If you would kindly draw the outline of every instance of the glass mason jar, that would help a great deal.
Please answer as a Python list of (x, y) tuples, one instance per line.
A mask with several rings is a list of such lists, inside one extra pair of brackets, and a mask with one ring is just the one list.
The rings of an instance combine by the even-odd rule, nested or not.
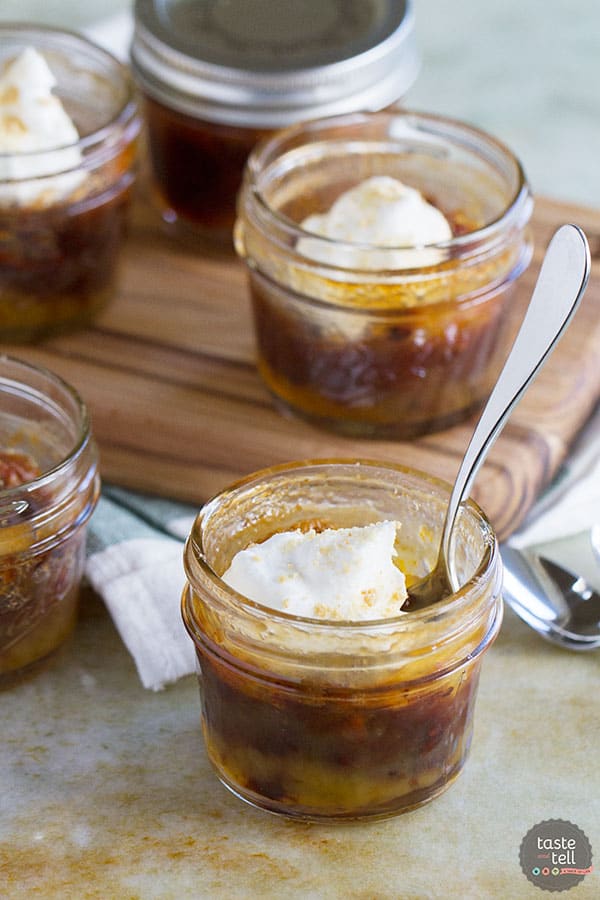
[[(486, 398), (505, 357), (515, 329), (514, 284), (530, 261), (532, 249), (526, 228), (533, 204), (520, 164), (509, 149), (486, 134), (459, 122), (431, 115), (400, 112), (359, 114), (310, 122), (286, 129), (255, 149), (248, 162), (236, 229), (236, 249), (246, 262), (255, 323), (259, 371), (278, 406), (326, 428), (349, 435), (406, 438), (447, 427), (469, 416)], [(414, 248), (351, 243), (309, 234), (301, 225), (307, 216), (329, 210), (336, 198), (371, 176), (390, 176), (417, 190), (446, 217), (453, 235), (447, 242)]]
[(133, 72), (144, 96), (150, 155), (156, 201), (167, 227), (177, 234), (198, 234), (231, 242), (236, 199), (247, 157), (256, 142), (281, 127), (303, 119), (362, 109), (380, 109), (400, 99), (413, 81), (418, 68), (412, 0), (381, 0), (376, 4), (355, 0), (302, 0), (233, 0), (227, 3), (213, 3), (208, 0), (136, 0), (134, 37), (131, 54)]
[(435, 561), (450, 485), (406, 468), (373, 462), (340, 460), (288, 464), (256, 473), (219, 494), (200, 511), (187, 542), (184, 557), (188, 582), (182, 597), (183, 619), (197, 651), (202, 709), (202, 726), (208, 755), (221, 781), (243, 800), (270, 811), (307, 819), (354, 819), (389, 816), (416, 807), (443, 792), (463, 768), (471, 740), (474, 705), (482, 656), (497, 634), (501, 620), (501, 566), (495, 535), (479, 507), (468, 502), (459, 520), (454, 561), (462, 588), (430, 609), (371, 622), (326, 621), (305, 618), (270, 609), (235, 592), (220, 578), (236, 552), (275, 533), (313, 524), (317, 528), (363, 525), (380, 520), (400, 521), (396, 550), (408, 581), (425, 573)]
[(84, 564), (86, 524), (97, 502), (99, 487), (96, 452), (85, 407), (77, 393), (59, 377), (46, 370), (3, 355), (0, 359), (0, 680), (48, 656), (59, 646), (71, 631), (76, 620), (78, 592)]
[[(46, 61), (57, 83), (53, 90), (77, 129), (79, 140), (66, 146), (23, 152), (0, 152), (0, 341), (25, 341), (89, 322), (114, 294), (118, 260), (135, 173), (137, 139), (141, 122), (133, 84), (126, 68), (113, 57), (78, 34), (30, 25), (0, 25), (0, 68), (27, 48), (34, 48)], [(19, 107), (13, 106), (18, 120)]]

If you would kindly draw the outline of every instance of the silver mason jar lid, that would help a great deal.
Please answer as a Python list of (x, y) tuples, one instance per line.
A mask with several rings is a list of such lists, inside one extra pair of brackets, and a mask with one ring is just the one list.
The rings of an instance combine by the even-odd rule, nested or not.
[(419, 62), (415, 39), (412, 0), (135, 0), (135, 28), (131, 52), (132, 69), (142, 89), (164, 105), (201, 119), (246, 127), (277, 128), (305, 119), (356, 111), (382, 109), (402, 97), (416, 78)]

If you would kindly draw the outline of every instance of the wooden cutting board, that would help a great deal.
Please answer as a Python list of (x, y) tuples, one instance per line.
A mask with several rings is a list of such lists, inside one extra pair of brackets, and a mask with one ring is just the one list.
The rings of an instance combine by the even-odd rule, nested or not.
[[(364, 456), (410, 464), (452, 481), (472, 429), (473, 421), (413, 442), (358, 440), (333, 436), (301, 422), (283, 417), (274, 410), (254, 368), (253, 336), (243, 268), (230, 252), (184, 248), (162, 233), (156, 214), (142, 198), (134, 204), (130, 233), (124, 248), (119, 295), (92, 327), (33, 346), (14, 345), (4, 350), (49, 367), (73, 384), (87, 401), (101, 454), (102, 477), (121, 486), (198, 503), (240, 476), (277, 462), (309, 457)], [(593, 269), (588, 291), (570, 329), (531, 390), (514, 413), (476, 481), (473, 494), (487, 512), (501, 537), (506, 537), (522, 519), (543, 485), (549, 481), (600, 396), (600, 274)], [(528, 301), (544, 249), (556, 226), (572, 220), (586, 229), (594, 256), (600, 255), (600, 213), (538, 198), (533, 224), (536, 249), (532, 265), (519, 284), (521, 309)]]

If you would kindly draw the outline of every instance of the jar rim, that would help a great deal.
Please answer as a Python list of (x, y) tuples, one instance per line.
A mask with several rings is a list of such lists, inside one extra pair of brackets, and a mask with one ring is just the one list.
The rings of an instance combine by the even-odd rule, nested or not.
[[(31, 23), (11, 22), (0, 23), (0, 40), (6, 41), (9, 36), (23, 40), (29, 34), (38, 41), (33, 44), (37, 50), (40, 40), (50, 42), (63, 40), (67, 42), (66, 52), (69, 46), (76, 46), (87, 51), (93, 51), (97, 58), (110, 65), (112, 71), (120, 77), (124, 92), (124, 98), (118, 107), (111, 115), (110, 119), (74, 141), (47, 149), (21, 152), (0, 152), (0, 160), (13, 158), (32, 159), (59, 154), (69, 149), (78, 148), (83, 154), (81, 159), (76, 165), (52, 172), (52, 177), (75, 169), (90, 168), (98, 164), (97, 156), (101, 148), (94, 151), (95, 146), (100, 145), (116, 130), (125, 132), (127, 139), (131, 140), (141, 128), (141, 118), (139, 114), (135, 85), (126, 65), (119, 60), (114, 54), (82, 34), (72, 30)], [(25, 180), (30, 181), (49, 177), (44, 175), (2, 179), (5, 183)], [(53, 45), (52, 49), (58, 51), (62, 48)]]
[[(404, 119), (410, 123), (427, 124), (450, 132), (443, 137), (463, 138), (461, 145), (471, 147), (475, 140), (498, 152), (514, 169), (516, 186), (504, 209), (496, 218), (473, 230), (453, 237), (445, 241), (419, 245), (419, 249), (438, 250), (442, 253), (480, 243), (494, 242), (500, 232), (513, 225), (523, 227), (530, 217), (532, 206), (531, 194), (525, 172), (519, 159), (505, 143), (480, 128), (447, 116), (406, 109), (389, 112), (361, 112), (306, 121), (292, 125), (259, 142), (250, 154), (246, 166), (246, 183), (242, 189), (241, 209), (246, 191), (256, 203), (256, 212), (281, 232), (290, 242), (305, 237), (325, 247), (335, 246), (342, 249), (375, 251), (389, 254), (415, 250), (414, 247), (375, 244), (345, 241), (324, 237), (303, 229), (293, 220), (270, 205), (256, 181), (267, 167), (266, 158), (276, 148), (304, 133), (315, 134), (330, 127), (354, 126), (363, 123)], [(328, 270), (351, 271), (372, 272), (316, 261), (318, 267)], [(418, 267), (400, 269), (396, 266), (380, 272), (401, 272), (408, 275), (422, 270)], [(365, 140), (363, 145), (385, 143), (385, 141)], [(280, 157), (275, 154), (268, 164), (273, 165)], [(344, 144), (342, 137), (330, 143)], [(283, 240), (274, 238), (278, 244), (283, 245)], [(241, 224), (237, 230), (244, 230)], [(291, 248), (285, 244), (286, 251)]]
[[(460, 588), (447, 598), (430, 607), (376, 620), (328, 620), (291, 614), (251, 600), (227, 585), (210, 564), (203, 547), (202, 526), (216, 506), (269, 476), (284, 476), (287, 472), (333, 467), (347, 468), (361, 466), (371, 470), (390, 471), (415, 477), (424, 484), (450, 495), (451, 485), (443, 479), (405, 465), (375, 459), (334, 457), (290, 461), (259, 470), (238, 480), (208, 500), (197, 515), (185, 545), (184, 564), (186, 575), (193, 588), (195, 576), (200, 575), (220, 597), (226, 597), (243, 611), (269, 615), (276, 622), (300, 625), (330, 633), (337, 630), (346, 633), (377, 634), (395, 626), (422, 625), (445, 614), (458, 612), (470, 602), (472, 592), (495, 566), (499, 558), (498, 542), (492, 527), (484, 512), (471, 497), (464, 504), (464, 508), (481, 524), (484, 546), (482, 557), (476, 570)], [(186, 595), (190, 592), (183, 590), (182, 609), (186, 626), (193, 626), (193, 618)]]

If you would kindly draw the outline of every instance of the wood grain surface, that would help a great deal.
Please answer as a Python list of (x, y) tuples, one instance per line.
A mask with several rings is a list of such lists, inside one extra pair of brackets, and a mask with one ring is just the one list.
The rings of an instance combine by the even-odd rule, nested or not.
[[(359, 456), (402, 462), (452, 481), (473, 427), (473, 421), (411, 442), (360, 440), (337, 437), (276, 413), (255, 371), (252, 327), (243, 267), (230, 252), (181, 246), (162, 232), (156, 213), (140, 198), (132, 209), (132, 225), (124, 248), (118, 296), (92, 327), (35, 345), (4, 345), (5, 352), (48, 366), (73, 384), (88, 404), (101, 454), (101, 469), (104, 479), (129, 488), (198, 503), (240, 476), (277, 462), (310, 457)], [(517, 527), (543, 485), (550, 480), (600, 396), (600, 277), (594, 264), (588, 291), (564, 339), (508, 423), (476, 481), (473, 493), (503, 538)], [(556, 226), (571, 220), (586, 229), (594, 257), (600, 256), (600, 212), (538, 199), (533, 220), (535, 259), (519, 285), (519, 317), (529, 297), (545, 247)]]

